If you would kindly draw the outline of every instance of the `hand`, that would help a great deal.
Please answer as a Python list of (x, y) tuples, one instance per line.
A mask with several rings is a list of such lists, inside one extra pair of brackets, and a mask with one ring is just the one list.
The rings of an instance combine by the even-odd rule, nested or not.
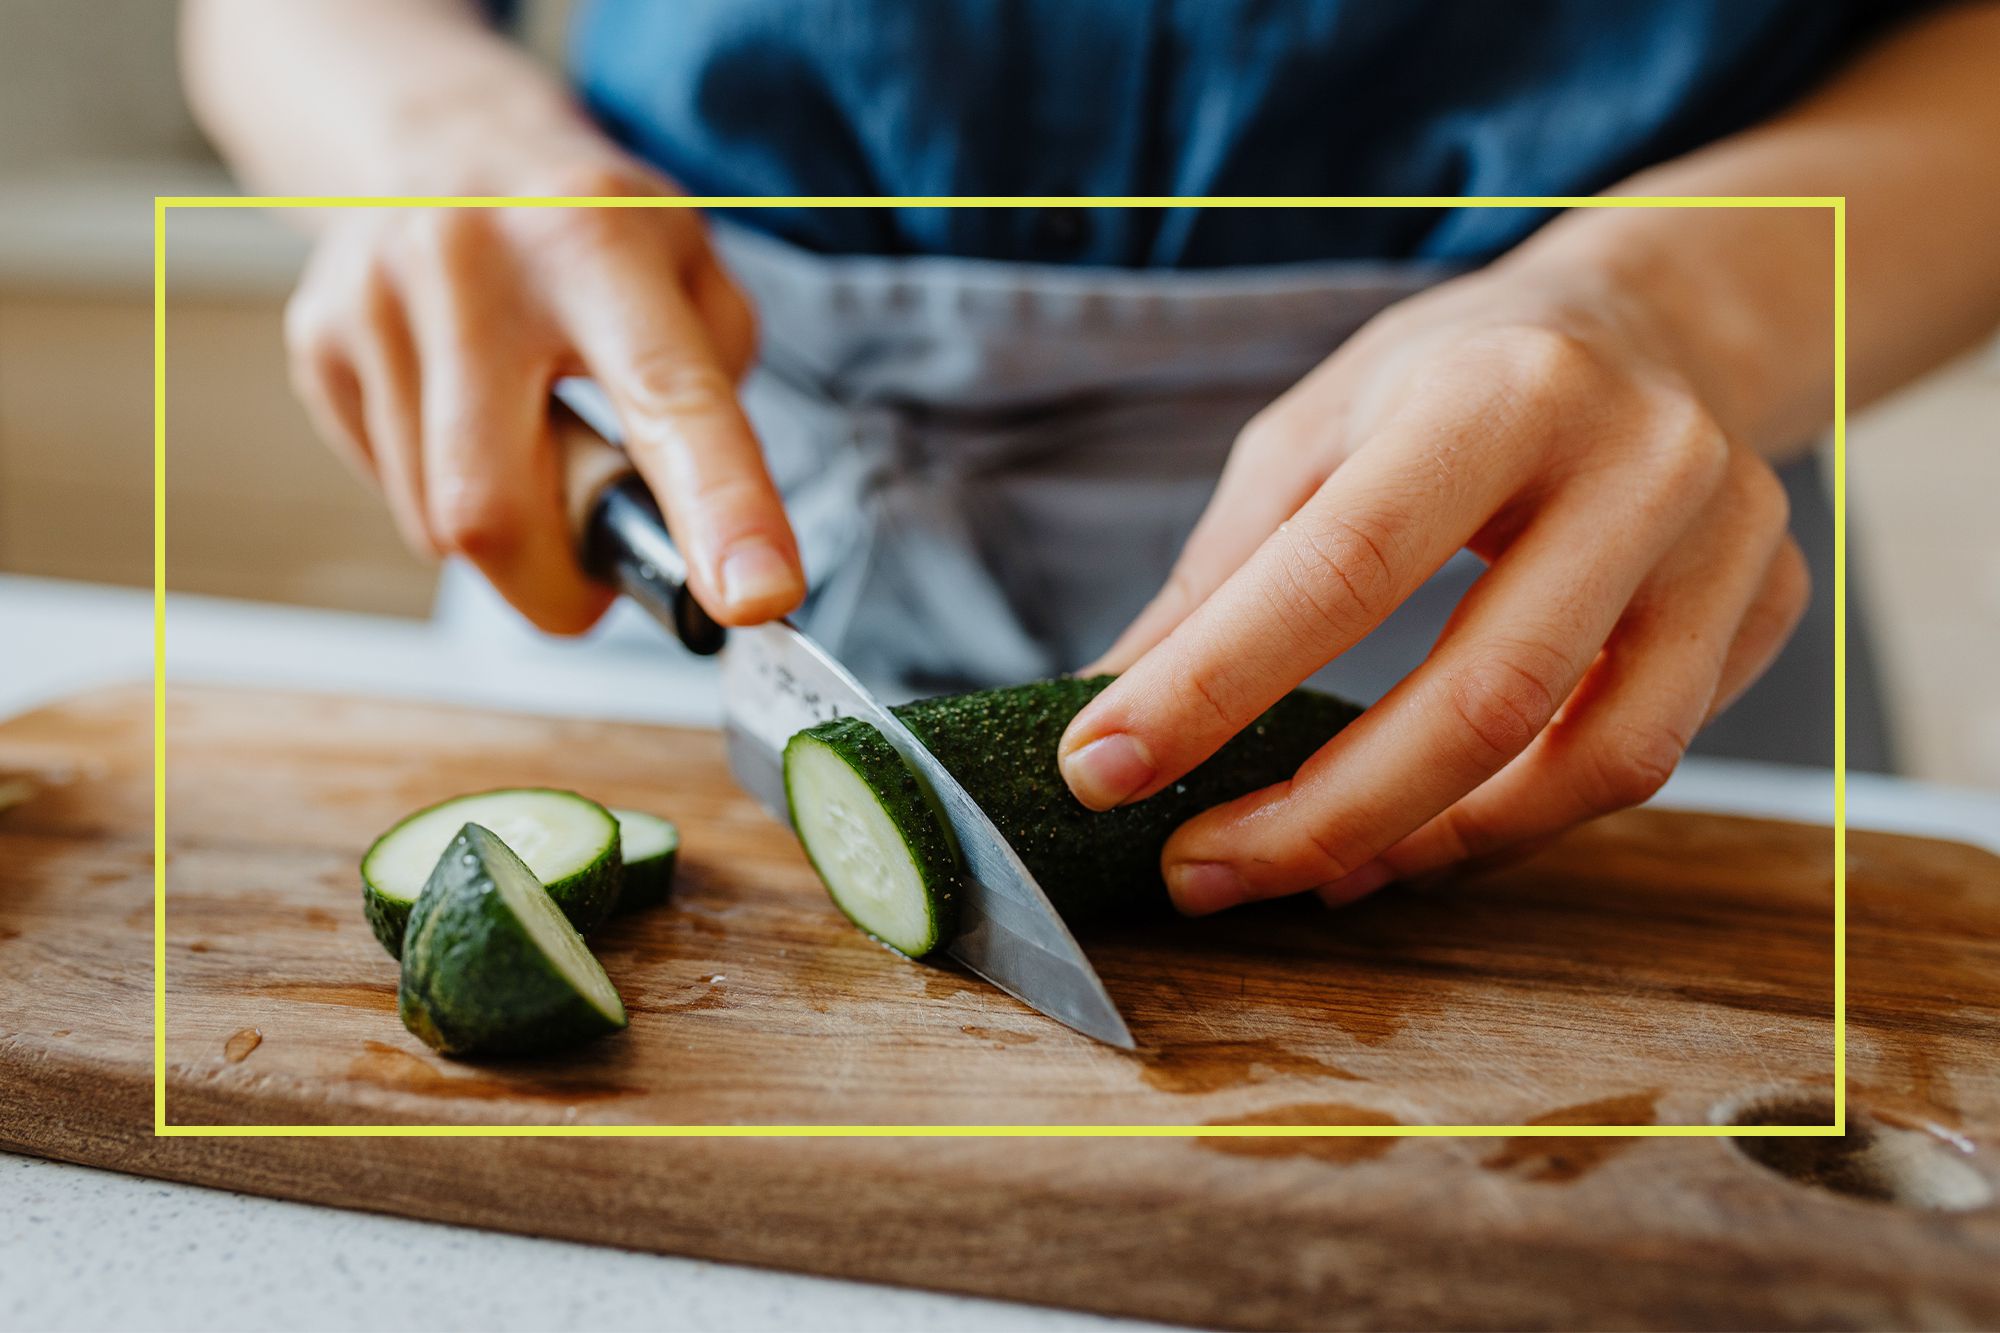
[[(286, 330), (295, 384), (322, 435), (359, 471), (378, 482), (405, 541), (420, 554), (465, 556), (522, 613), (546, 631), (580, 633), (600, 617), (612, 594), (585, 576), (573, 552), (548, 416), (551, 382), (569, 373), (594, 375), (616, 407), (630, 457), (661, 503), (701, 604), (722, 624), (752, 624), (794, 610), (805, 592), (793, 535), (733, 387), (755, 351), (752, 309), (710, 252), (697, 214), (686, 209), (376, 209), (334, 213), (287, 311)], [(527, 182), (525, 193), (627, 196), (671, 193), (666, 181), (624, 159)]]
[(1420, 667), (1304, 764), (1295, 777), (1202, 814), (1177, 831), (1163, 853), (1163, 872), (1178, 908), (1193, 915), (1314, 888), (1334, 906), (1395, 880), (1525, 847), (1592, 816), (1645, 800), (1664, 783), (1694, 734), (1769, 665), (1807, 601), (1806, 565), (1787, 532), (1787, 499), (1770, 466), (1719, 427), (1662, 327), (1638, 293), (1590, 273), (1504, 262), (1389, 309), (1241, 432), (1214, 496), (1164, 589), (1095, 668), (1123, 675), (1072, 721), (1059, 748), (1064, 775), (1076, 797), (1095, 810), (1146, 798), (1195, 767), (1278, 698), (1362, 638), (1463, 546), (1489, 563)]

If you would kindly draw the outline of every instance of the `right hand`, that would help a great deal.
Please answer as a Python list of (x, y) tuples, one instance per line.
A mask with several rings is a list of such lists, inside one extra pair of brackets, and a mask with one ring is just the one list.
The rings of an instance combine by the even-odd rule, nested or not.
[[(421, 555), (462, 555), (535, 625), (556, 633), (581, 633), (602, 616), (612, 593), (584, 575), (573, 548), (549, 417), (550, 387), (559, 376), (587, 373), (607, 392), (620, 420), (629, 457), (659, 500), (701, 605), (724, 625), (754, 624), (793, 611), (806, 591), (795, 540), (734, 387), (754, 353), (754, 313), (709, 249), (698, 214), (689, 209), (433, 208), (334, 211), (285, 314), (293, 381), (322, 435), (359, 471), (379, 484), (405, 541)], [(621, 158), (611, 165), (569, 172), (525, 193), (636, 196), (674, 193), (664, 178)]]

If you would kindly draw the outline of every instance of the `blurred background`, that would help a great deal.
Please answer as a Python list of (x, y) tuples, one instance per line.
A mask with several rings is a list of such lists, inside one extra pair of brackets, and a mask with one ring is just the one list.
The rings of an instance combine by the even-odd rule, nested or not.
[[(174, 5), (162, 0), (4, 0), (6, 37), (0, 52), (0, 571), (141, 587), (151, 582), (151, 196), (232, 192), (183, 107), (173, 62)], [(379, 502), (315, 442), (288, 389), (280, 336), (281, 310), (305, 248), (276, 218), (248, 211), (179, 211), (169, 217), (169, 584), (176, 591), (412, 617), (427, 615), (436, 573), (403, 551)], [(1936, 781), (2000, 787), (2000, 692), (1991, 685), (2000, 642), (2000, 347), (1989, 347), (1853, 420), (1850, 432), (1850, 506), (1861, 596), (1875, 617), (1903, 773)], [(529, 0), (519, 17), (523, 39), (547, 59), (560, 59), (565, 3)]]

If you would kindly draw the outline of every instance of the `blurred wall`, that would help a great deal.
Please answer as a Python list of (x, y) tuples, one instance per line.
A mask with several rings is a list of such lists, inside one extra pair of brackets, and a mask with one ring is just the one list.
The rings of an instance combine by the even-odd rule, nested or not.
[[(151, 580), (151, 195), (229, 190), (179, 101), (173, 62), (174, 6), (164, 0), (0, 0), (0, 570), (144, 585)], [(271, 217), (247, 212), (175, 212), (169, 221), (168, 581), (181, 590), (408, 615), (425, 613), (433, 572), (403, 552), (377, 499), (315, 442), (286, 385), (279, 314), (305, 245)], [(1850, 497), (1862, 592), (1875, 615), (1906, 771), (1940, 780), (2000, 786), (2000, 693), (1991, 682), (2000, 653), (2000, 531), (1991, 514), (2000, 486), (2000, 357), (1989, 349), (1854, 421)], [(523, 34), (547, 56), (558, 51), (567, 0), (529, 4)]]
[[(177, 6), (168, 0), (0, 0), (0, 571), (138, 584), (151, 582), (152, 195), (229, 193), (233, 188), (186, 111), (175, 67)], [(306, 247), (274, 218), (247, 213), (177, 212), (169, 218), (168, 578), (178, 589), (415, 615), (427, 610), (434, 575), (402, 550), (373, 495), (318, 446), (286, 388), (279, 313)]]
[(1849, 512), (1862, 595), (1875, 621), (1903, 771), (1943, 781), (2000, 787), (2000, 579), (2000, 344), (1986, 348), (1856, 417), (1849, 432)]
[(201, 137), (181, 102), (172, 58), (177, 6), (169, 0), (0, 0), (0, 173), (35, 164), (108, 157), (205, 156)]

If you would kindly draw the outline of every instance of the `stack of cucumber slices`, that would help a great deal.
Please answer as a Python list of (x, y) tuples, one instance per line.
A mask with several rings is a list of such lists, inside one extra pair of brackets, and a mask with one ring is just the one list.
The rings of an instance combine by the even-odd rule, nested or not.
[(379, 941), (401, 961), (400, 1010), (405, 1025), (428, 1044), (446, 1054), (526, 1054), (563, 1049), (627, 1026), (623, 1003), (582, 937), (614, 912), (661, 903), (670, 891), (680, 837), (673, 823), (643, 812), (610, 809), (573, 792), (543, 788), (511, 788), (457, 797), (411, 814), (377, 840), (361, 861), (365, 914)]

